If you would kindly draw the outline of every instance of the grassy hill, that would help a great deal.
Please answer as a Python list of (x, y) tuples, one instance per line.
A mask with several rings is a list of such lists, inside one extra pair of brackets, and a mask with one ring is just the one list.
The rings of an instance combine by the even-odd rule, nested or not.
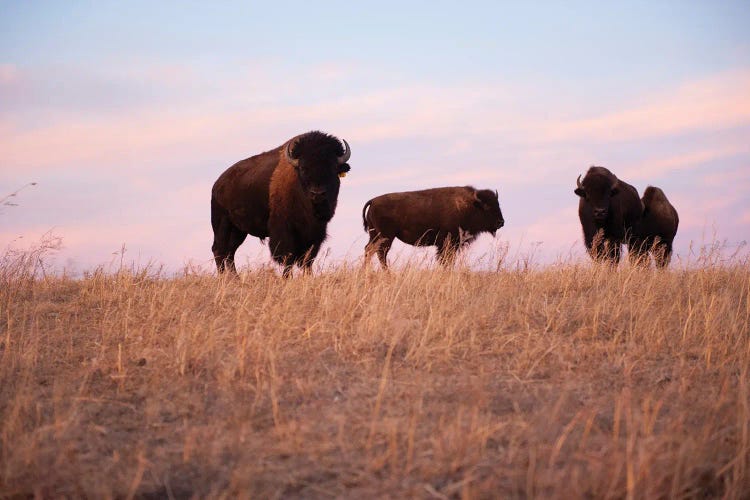
[(18, 495), (112, 497), (254, 496), (259, 497), (522, 497), (562, 498), (745, 497), (750, 489), (750, 262), (742, 258), (661, 272), (621, 266), (618, 270), (571, 262), (533, 270), (503, 268), (496, 273), (439, 270), (413, 266), (386, 274), (342, 266), (317, 275), (284, 280), (269, 270), (250, 271), (237, 280), (192, 273), (170, 278), (147, 271), (93, 272), (80, 279), (29, 274), (26, 261), (6, 259), (0, 269), (0, 497)]

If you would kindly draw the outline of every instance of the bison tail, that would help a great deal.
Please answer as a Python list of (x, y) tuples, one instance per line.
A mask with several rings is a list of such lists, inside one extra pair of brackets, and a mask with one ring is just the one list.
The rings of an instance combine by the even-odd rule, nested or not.
[(363, 225), (365, 232), (369, 232), (369, 227), (366, 215), (368, 207), (372, 204), (372, 200), (368, 200), (363, 207), (362, 211), (362, 215)]

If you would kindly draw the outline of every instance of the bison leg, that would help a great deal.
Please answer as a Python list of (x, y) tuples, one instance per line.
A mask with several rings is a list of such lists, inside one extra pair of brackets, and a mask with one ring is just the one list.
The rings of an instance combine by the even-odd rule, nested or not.
[(234, 262), (234, 258), (236, 251), (244, 241), (247, 235), (233, 225), (229, 219), (228, 212), (212, 199), (211, 204), (211, 221), (214, 234), (214, 238), (212, 249), (218, 272), (222, 273), (228, 269), (233, 274), (237, 274)]
[(609, 260), (611, 260), (612, 264), (615, 265), (619, 264), (621, 257), (622, 247), (621, 242), (609, 241), (610, 248), (607, 256)]
[(648, 267), (650, 263), (648, 242), (644, 240), (639, 239), (628, 242), (628, 255), (631, 266), (641, 266)]
[(225, 271), (226, 245), (228, 239), (227, 230), (229, 222), (225, 210), (218, 205), (212, 197), (211, 204), (211, 221), (214, 237), (212, 248), (212, 252), (214, 256), (218, 272), (221, 273)]
[(387, 270), (387, 262), (386, 257), (392, 243), (392, 239), (390, 239), (383, 237), (374, 230), (370, 230), (369, 235), (369, 240), (365, 247), (364, 259), (363, 264), (366, 268), (372, 258), (373, 254), (377, 253), (380, 262), (383, 268)]
[(653, 250), (653, 254), (656, 266), (661, 269), (666, 268), (669, 264), (671, 259), (672, 249), (672, 242), (667, 242), (663, 241), (654, 245)]
[(272, 256), (275, 261), (283, 267), (283, 276), (287, 278), (291, 277), (293, 265), (296, 265), (302, 268), (304, 272), (309, 272), (321, 245), (316, 244), (306, 247), (292, 234), (276, 233), (271, 232), (269, 244), (272, 250)]
[(593, 239), (589, 252), (592, 258), (593, 259), (598, 262), (609, 263), (615, 265), (619, 263), (621, 256), (621, 251), (622, 243), (605, 237), (603, 232), (599, 231)]
[(309, 248), (300, 259), (297, 260), (297, 265), (302, 268), (303, 274), (308, 275), (312, 275), (312, 266), (317, 255), (319, 251), (321, 245), (317, 244), (319, 245), (314, 245)]
[(437, 257), (440, 264), (446, 267), (451, 267), (454, 263), (458, 251), (460, 246), (460, 241), (456, 238), (451, 238), (449, 234), (445, 239), (436, 242), (437, 250)]
[(246, 240), (247, 234), (234, 227), (230, 235), (228, 247), (228, 254), (226, 258), (227, 265), (229, 266), (230, 270), (233, 274), (237, 274), (234, 261), (236, 252), (239, 247)]
[(376, 243), (376, 249), (379, 261), (383, 269), (388, 269), (387, 259), (387, 255), (391, 247), (393, 240), (388, 238), (379, 238)]
[(284, 263), (283, 265), (282, 276), (283, 278), (288, 279), (292, 278), (293, 272), (293, 265), (291, 264)]
[(291, 277), (292, 272), (292, 268), (296, 262), (295, 255), (295, 243), (292, 235), (282, 232), (276, 232), (272, 230), (269, 236), (269, 245), (272, 257), (277, 263), (283, 267), (283, 271), (282, 275), (286, 278)]
[(605, 241), (603, 230), (593, 231), (592, 230), (586, 231), (586, 229), (591, 229), (586, 227), (584, 229), (584, 243), (589, 253), (593, 260), (598, 261), (603, 260), (606, 250), (606, 239)]
[(604, 263), (608, 263), (616, 266), (619, 262), (621, 257), (621, 248), (622, 244), (620, 242), (609, 239), (605, 239), (603, 238), (600, 245), (596, 245), (596, 253), (594, 258), (599, 261)]

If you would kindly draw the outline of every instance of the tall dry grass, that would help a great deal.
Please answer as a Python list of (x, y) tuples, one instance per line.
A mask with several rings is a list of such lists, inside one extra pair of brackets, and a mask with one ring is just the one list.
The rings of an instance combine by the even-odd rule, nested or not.
[(0, 496), (173, 497), (255, 496), (260, 497), (407, 497), (606, 498), (706, 497), (747, 498), (750, 487), (750, 264), (739, 256), (725, 263), (707, 259), (703, 265), (663, 272), (568, 263), (536, 269), (502, 269), (493, 273), (436, 270), (412, 266), (387, 274), (343, 266), (285, 281), (269, 270), (252, 271), (233, 281), (195, 272), (168, 278), (147, 270), (95, 271), (79, 279), (16, 270), (5, 260), (0, 291)]

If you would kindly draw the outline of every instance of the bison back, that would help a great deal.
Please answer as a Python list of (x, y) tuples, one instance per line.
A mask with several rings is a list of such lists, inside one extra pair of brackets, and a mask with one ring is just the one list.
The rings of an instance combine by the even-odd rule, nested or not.
[(454, 188), (437, 188), (419, 191), (391, 193), (379, 196), (370, 200), (366, 220), (378, 233), (388, 238), (397, 238), (406, 243), (414, 245), (419, 243), (429, 245), (434, 243), (433, 239), (437, 234), (458, 233), (458, 228), (462, 226), (466, 217), (466, 212), (471, 209), (474, 193), (471, 188), (458, 187)]
[(266, 237), (269, 212), (269, 192), (271, 177), (278, 164), (280, 147), (273, 150), (262, 153), (237, 162), (221, 174), (212, 188), (212, 199), (228, 213), (230, 220), (238, 229), (257, 237)]
[(653, 237), (658, 236), (663, 240), (671, 241), (675, 237), (679, 223), (679, 218), (676, 210), (667, 198), (663, 191), (657, 187), (649, 186), (645, 191), (642, 199), (644, 206), (644, 213), (642, 227), (643, 235)]

